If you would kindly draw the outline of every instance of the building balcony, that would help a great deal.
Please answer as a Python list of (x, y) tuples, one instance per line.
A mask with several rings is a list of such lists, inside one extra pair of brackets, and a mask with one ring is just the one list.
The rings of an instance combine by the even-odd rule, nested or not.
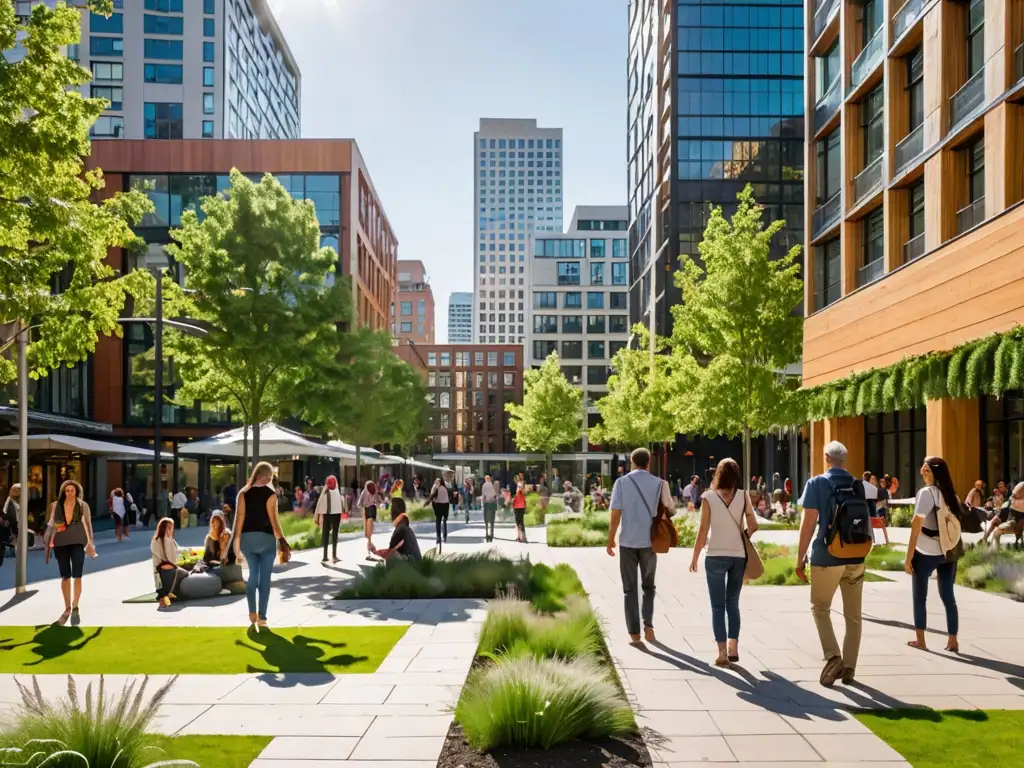
[(826, 231), (836, 224), (840, 220), (842, 211), (842, 196), (839, 191), (827, 201), (815, 210), (812, 217), (812, 236), (815, 237)]
[(813, 128), (816, 133), (822, 129), (828, 122), (839, 108), (842, 101), (840, 83), (840, 78), (837, 76), (831, 85), (815, 106)]
[(895, 146), (895, 173), (898, 174), (908, 167), (911, 163), (923, 153), (924, 147), (923, 142), (924, 136), (923, 123), (913, 130), (902, 140)]
[(957, 212), (957, 220), (958, 234), (962, 234), (985, 221), (985, 197), (983, 196)]
[(924, 254), (925, 250), (925, 233), (921, 233), (908, 241), (903, 246), (903, 263), (908, 263), (913, 260), (918, 258)]
[(857, 206), (883, 185), (884, 172), (884, 152), (868, 165), (854, 178), (854, 202), (853, 207)]
[(833, 17), (840, 5), (839, 0), (819, 0), (816, 5), (813, 22), (813, 40), (817, 40), (821, 35)]
[(879, 29), (869, 41), (854, 61), (851, 67), (851, 81), (849, 91), (853, 92), (862, 84), (881, 62), (884, 54), (883, 36), (883, 30)]
[(914, 24), (921, 17), (925, 4), (925, 0), (908, 0), (895, 14), (892, 27), (894, 41), (899, 40)]
[(884, 273), (884, 258), (876, 258), (864, 266), (858, 269), (858, 287), (862, 287), (881, 278)]
[(950, 130), (953, 130), (972, 116), (975, 111), (983, 104), (985, 95), (985, 70), (984, 66), (965, 83), (950, 99)]

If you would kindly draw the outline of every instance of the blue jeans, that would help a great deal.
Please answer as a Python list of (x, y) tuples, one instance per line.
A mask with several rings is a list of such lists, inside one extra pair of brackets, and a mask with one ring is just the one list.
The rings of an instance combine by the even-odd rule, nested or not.
[(957, 569), (957, 562), (948, 563), (943, 555), (926, 555), (915, 550), (912, 560), (913, 575), (912, 580), (912, 587), (915, 629), (925, 630), (927, 626), (927, 612), (926, 603), (929, 579), (932, 573), (937, 571), (938, 591), (945, 608), (948, 634), (955, 637), (958, 633), (959, 615), (954, 593), (954, 586)]
[[(276, 540), (273, 535), (261, 532), (248, 532), (241, 535), (240, 548), (248, 564), (249, 571), (246, 588), (246, 594), (249, 612), (258, 614), (259, 619), (266, 620), (270, 596), (271, 576), (277, 552)], [(257, 591), (259, 595), (259, 603), (257, 612)]]
[[(738, 639), (740, 627), (740, 617), (739, 600), (745, 566), (745, 558), (730, 556), (706, 556), (705, 561), (705, 568), (711, 604), (713, 631), (716, 643), (725, 643), (727, 638)], [(725, 624), (728, 616), (728, 632)]]

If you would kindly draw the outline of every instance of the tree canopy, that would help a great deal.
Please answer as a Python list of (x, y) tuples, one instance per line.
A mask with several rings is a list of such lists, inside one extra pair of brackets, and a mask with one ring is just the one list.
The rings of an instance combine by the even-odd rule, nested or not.
[(582, 402), (582, 391), (572, 386), (562, 372), (557, 354), (552, 352), (539, 369), (526, 370), (524, 374), (524, 396), (522, 404), (508, 403), (504, 407), (511, 416), (509, 426), (515, 434), (518, 450), (544, 453), (549, 456), (559, 448), (570, 445), (581, 436)]
[[(89, 129), (106, 106), (105, 100), (85, 98), (76, 89), (90, 81), (92, 75), (66, 56), (65, 47), (80, 42), (80, 13), (75, 7), (35, 5), (27, 22), (20, 23), (10, 2), (0, 4), (0, 49), (12, 55), (0, 57), (0, 319), (13, 332), (19, 322), (35, 326), (28, 352), (32, 376), (46, 375), (50, 369), (83, 361), (95, 350), (98, 335), (120, 334), (119, 317), (128, 295), (145, 293), (152, 278), (141, 272), (120, 276), (105, 261), (109, 247), (134, 248), (142, 243), (130, 229), (152, 206), (142, 193), (113, 194), (97, 204), (90, 197), (104, 186), (101, 170), (84, 171), (84, 159), (89, 153)], [(16, 378), (15, 363), (8, 357), (0, 356), (0, 385)], [(111, 0), (93, 0), (83, 5), (98, 13), (110, 13)], [(17, 42), (24, 50), (17, 55), (11, 54)]]

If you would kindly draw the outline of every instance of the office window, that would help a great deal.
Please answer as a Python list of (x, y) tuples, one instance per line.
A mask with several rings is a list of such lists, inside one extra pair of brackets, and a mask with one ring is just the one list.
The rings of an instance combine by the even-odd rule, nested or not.
[(558, 317), (555, 315), (534, 315), (534, 333), (558, 333)]
[(534, 308), (552, 309), (557, 307), (557, 292), (533, 292), (534, 300), (533, 304)]
[(427, 358), (428, 366), (433, 367), (437, 365), (437, 352), (427, 352)]
[(101, 115), (92, 126), (90, 130), (90, 136), (94, 137), (113, 138), (120, 138), (123, 134), (123, 128), (124, 118), (120, 116), (113, 116)]
[(864, 167), (868, 166), (884, 152), (885, 139), (884, 132), (884, 92), (883, 85), (879, 83), (866, 97), (860, 106), (861, 118), (861, 125), (863, 129), (865, 154)]
[(587, 384), (592, 386), (597, 385), (606, 385), (608, 380), (608, 366), (587, 366)]
[(562, 332), (565, 333), (578, 334), (583, 332), (582, 320), (582, 316), (576, 315), (566, 315), (562, 317)]
[(214, 137), (214, 121), (210, 120), (202, 120), (202, 136), (205, 138), (210, 138)]
[(496, 351), (488, 351), (487, 354), (487, 367), (494, 367), (498, 365), (498, 357)]
[(628, 258), (627, 245), (627, 239), (614, 239), (612, 242), (612, 258)]
[(417, 315), (421, 318), (425, 316), (425, 312), (426, 308), (425, 305), (425, 301), (421, 299), (422, 300), (418, 300), (417, 309)]
[(203, 33), (204, 37), (215, 37), (215, 19), (211, 18), (203, 18)]
[(94, 83), (95, 82), (123, 81), (123, 64), (115, 62), (91, 62)]
[(862, 44), (866, 45), (882, 27), (883, 17), (883, 9), (881, 0), (868, 0), (862, 4), (861, 14), (862, 26)]
[(515, 386), (515, 373), (513, 372), (507, 371), (503, 373), (503, 384), (505, 389), (513, 389)]
[(216, 0), (204, 0), (204, 14), (210, 15), (214, 15), (216, 12)]
[(590, 263), (590, 285), (604, 285), (604, 263)]
[(626, 348), (628, 342), (622, 341), (609, 341), (609, 357), (614, 358), (619, 351)]
[(183, 137), (182, 103), (156, 103), (146, 102), (144, 106), (145, 137), (160, 139), (179, 139)]
[(183, 66), (179, 64), (158, 64), (148, 63), (144, 65), (144, 81), (150, 83), (181, 84), (183, 81)]
[(567, 292), (564, 294), (563, 307), (567, 309), (578, 308), (582, 308), (582, 296), (581, 292)]
[(106, 99), (109, 103), (108, 109), (119, 111), (123, 110), (123, 89), (120, 87), (94, 86), (91, 86), (91, 98)]
[(606, 255), (606, 251), (605, 247), (606, 241), (603, 239), (590, 239), (590, 256), (593, 258), (604, 258)]
[(604, 309), (604, 294), (601, 292), (587, 292), (587, 305), (588, 309)]
[(628, 262), (622, 262), (620, 263), (611, 263), (612, 275), (612, 285), (628, 285)]
[(627, 333), (629, 328), (628, 317), (623, 315), (613, 315), (608, 318), (610, 333)]
[(884, 253), (884, 216), (882, 208), (878, 208), (865, 218), (863, 224), (864, 249), (863, 256), (863, 262), (865, 266), (882, 260)]
[(214, 93), (203, 93), (203, 114), (209, 115), (214, 113)]
[(624, 292), (614, 292), (609, 294), (610, 300), (609, 308), (614, 310), (619, 309), (628, 309), (628, 294)]
[(985, 8), (984, 0), (972, 0), (969, 7), (968, 14), (967, 55), (967, 78), (969, 79), (979, 72), (984, 67), (985, 55), (984, 49), (985, 45), (984, 36)]
[(923, 90), (924, 82), (923, 47), (918, 46), (906, 59), (908, 78), (906, 88), (908, 100), (909, 118), (909, 133), (923, 124), (924, 114), (924, 95)]
[(515, 354), (514, 352), (503, 352), (503, 365), (506, 367), (513, 367), (516, 365)]
[[(482, 366), (484, 363), (484, 357), (483, 352), (479, 351), (474, 353), (474, 366)], [(480, 384), (482, 374), (477, 373), (477, 380), (478, 382), (476, 386), (481, 386), (481, 382)]]
[(412, 323), (407, 321), (400, 322), (400, 332), (405, 333), (412, 333)]
[(179, 16), (164, 16), (149, 14), (144, 14), (144, 32), (148, 34), (167, 35), (183, 35), (183, 17)]
[(822, 56), (816, 58), (817, 73), (816, 82), (817, 90), (816, 99), (820, 100), (828, 93), (840, 73), (840, 51), (838, 41)]
[(588, 316), (587, 321), (587, 334), (604, 334), (606, 331), (606, 327), (605, 316)]
[(557, 271), (558, 275), (557, 279), (558, 285), (580, 285), (580, 264), (577, 262), (557, 262)]
[(203, 87), (214, 87), (215, 83), (215, 71), (214, 67), (203, 67)]
[(985, 156), (984, 137), (982, 136), (967, 148), (969, 183), (968, 187), (969, 197), (968, 203), (974, 203), (985, 196)]
[(211, 63), (215, 61), (215, 43), (211, 42), (203, 42), (203, 61), (206, 62)]
[(838, 128), (816, 143), (817, 162), (816, 167), (817, 178), (816, 183), (817, 206), (823, 205), (840, 191), (841, 179), (840, 128)]
[(583, 358), (583, 345), (582, 341), (562, 341), (562, 351), (561, 358), (567, 360), (578, 360)]
[(123, 14), (115, 13), (108, 18), (100, 14), (90, 13), (90, 33), (97, 34), (123, 34)]
[(100, 56), (121, 57), (123, 54), (123, 39), (119, 37), (100, 37), (90, 36), (90, 56)]
[(534, 359), (545, 359), (552, 352), (557, 352), (557, 342), (553, 340), (541, 340), (533, 342), (533, 355)]
[(400, 304), (400, 314), (403, 316), (412, 316), (412, 303), (409, 301), (401, 301)]
[(814, 263), (814, 277), (815, 311), (820, 310), (839, 299), (841, 295), (841, 257), (840, 240), (836, 238), (822, 245), (815, 248)]
[(179, 40), (167, 40), (146, 38), (144, 41), (144, 56), (148, 59), (158, 59), (181, 60), (183, 57), (183, 43)]
[(183, 0), (145, 0), (144, 6), (146, 10), (151, 10), (166, 13), (183, 13)]
[(588, 353), (587, 355), (588, 359), (605, 359), (605, 341), (588, 341)]
[(909, 231), (910, 239), (913, 239), (924, 234), (925, 228), (925, 203), (924, 182), (923, 179), (908, 189), (909, 205)]

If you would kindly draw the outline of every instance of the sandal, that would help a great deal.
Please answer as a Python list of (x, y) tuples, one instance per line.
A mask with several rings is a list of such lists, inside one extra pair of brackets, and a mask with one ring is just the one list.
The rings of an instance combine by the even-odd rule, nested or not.
[(248, 614), (250, 626), (255, 626), (257, 623), (258, 617), (257, 613), (253, 612)]
[(947, 645), (945, 651), (956, 654), (959, 654), (959, 644), (957, 643), (951, 646)]
[(266, 628), (268, 626), (267, 619), (259, 619), (258, 622), (258, 627), (262, 628)]
[(730, 666), (730, 662), (728, 656), (724, 651), (720, 652), (715, 661), (715, 666), (718, 667), (726, 668)]
[(69, 619), (71, 615), (71, 607), (66, 607), (64, 611), (58, 619), (56, 623), (61, 626), (65, 625)]
[(925, 644), (920, 643), (916, 640), (912, 640), (907, 642), (907, 646), (920, 650), (928, 650)]

